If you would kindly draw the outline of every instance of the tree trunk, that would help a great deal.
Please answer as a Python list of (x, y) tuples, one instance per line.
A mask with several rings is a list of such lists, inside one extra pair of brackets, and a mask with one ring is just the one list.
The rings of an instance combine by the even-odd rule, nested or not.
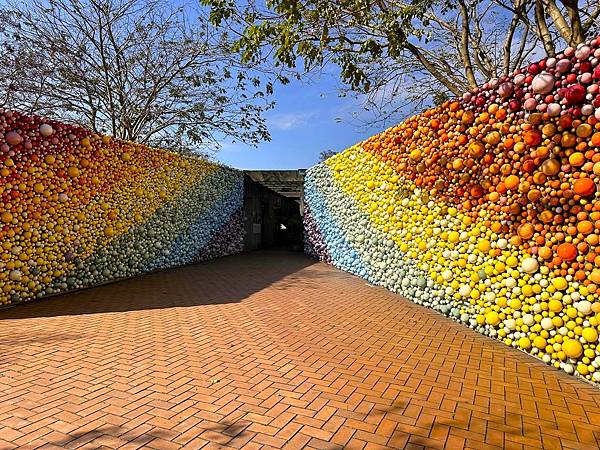
[(470, 87), (475, 88), (478, 84), (474, 73), (473, 66), (470, 56), (469, 41), (469, 19), (467, 7), (463, 0), (460, 0), (461, 12), (461, 46), (460, 51), (467, 79)]
[(574, 46), (581, 43), (585, 40), (585, 35), (581, 21), (581, 18), (578, 4), (578, 0), (561, 0), (561, 2), (565, 7), (571, 23), (571, 39), (569, 42), (570, 45)]
[(545, 51), (548, 56), (554, 56), (556, 53), (555, 47), (547, 24), (545, 15), (544, 6), (542, 3), (542, 0), (536, 0), (535, 9), (536, 26)]

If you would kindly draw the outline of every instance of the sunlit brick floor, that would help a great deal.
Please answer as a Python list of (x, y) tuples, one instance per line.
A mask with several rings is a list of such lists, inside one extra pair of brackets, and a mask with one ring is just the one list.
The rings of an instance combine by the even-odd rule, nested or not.
[(585, 448), (596, 449), (600, 444), (600, 390), (438, 315), (335, 269), (296, 253), (258, 252), (164, 272), (59, 297), (0, 312), (0, 448), (278, 448), (355, 449), (370, 448)]

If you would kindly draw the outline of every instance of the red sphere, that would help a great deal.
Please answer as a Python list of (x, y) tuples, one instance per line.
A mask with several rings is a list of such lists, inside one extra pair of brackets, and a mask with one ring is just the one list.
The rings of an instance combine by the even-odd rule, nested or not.
[(541, 70), (539, 64), (535, 63), (529, 65), (528, 69), (527, 69), (530, 74), (534, 75), (538, 74)]
[(581, 63), (579, 69), (581, 73), (591, 72), (592, 66), (590, 62), (588, 61), (586, 61)]
[(585, 100), (586, 94), (586, 89), (582, 85), (577, 84), (570, 86), (565, 90), (564, 97), (570, 105), (581, 104)]
[(521, 105), (519, 101), (515, 100), (512, 100), (509, 102), (509, 106), (510, 110), (515, 111), (517, 111), (521, 109)]
[(566, 76), (565, 81), (569, 84), (573, 83), (577, 80), (577, 76), (575, 73), (571, 73)]

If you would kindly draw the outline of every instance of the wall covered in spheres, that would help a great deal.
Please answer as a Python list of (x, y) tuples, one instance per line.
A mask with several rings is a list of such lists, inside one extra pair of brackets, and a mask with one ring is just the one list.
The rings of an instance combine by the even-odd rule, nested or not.
[(600, 383), (600, 194), (598, 190), (600, 179), (600, 38), (574, 49), (569, 47), (563, 53), (519, 70), (509, 77), (488, 82), (475, 91), (413, 117), (308, 170), (306, 177), (305, 248), (310, 254), (440, 312), (484, 334), (539, 357), (542, 361)]
[(151, 271), (240, 252), (243, 239), (242, 214), (243, 190), (243, 173), (196, 158), (96, 135), (85, 129), (12, 112), (0, 111), (0, 270), (0, 304), (10, 304), (102, 283)]

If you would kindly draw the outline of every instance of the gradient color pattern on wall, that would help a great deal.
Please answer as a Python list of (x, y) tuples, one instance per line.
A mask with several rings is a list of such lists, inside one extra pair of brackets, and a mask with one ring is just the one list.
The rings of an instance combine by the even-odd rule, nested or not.
[(97, 135), (85, 129), (8, 111), (0, 112), (0, 244), (2, 248), (0, 259), (0, 304), (9, 304), (94, 285), (155, 270), (226, 255), (241, 251), (243, 235), (242, 219), (243, 173), (197, 158)]
[(505, 78), (491, 80), (482, 87), (407, 120), (308, 170), (305, 185), (305, 245), (307, 253), (449, 316), (482, 333), (531, 354), (551, 365), (600, 383), (600, 350), (598, 342), (600, 319), (600, 107), (600, 38), (519, 70)]

